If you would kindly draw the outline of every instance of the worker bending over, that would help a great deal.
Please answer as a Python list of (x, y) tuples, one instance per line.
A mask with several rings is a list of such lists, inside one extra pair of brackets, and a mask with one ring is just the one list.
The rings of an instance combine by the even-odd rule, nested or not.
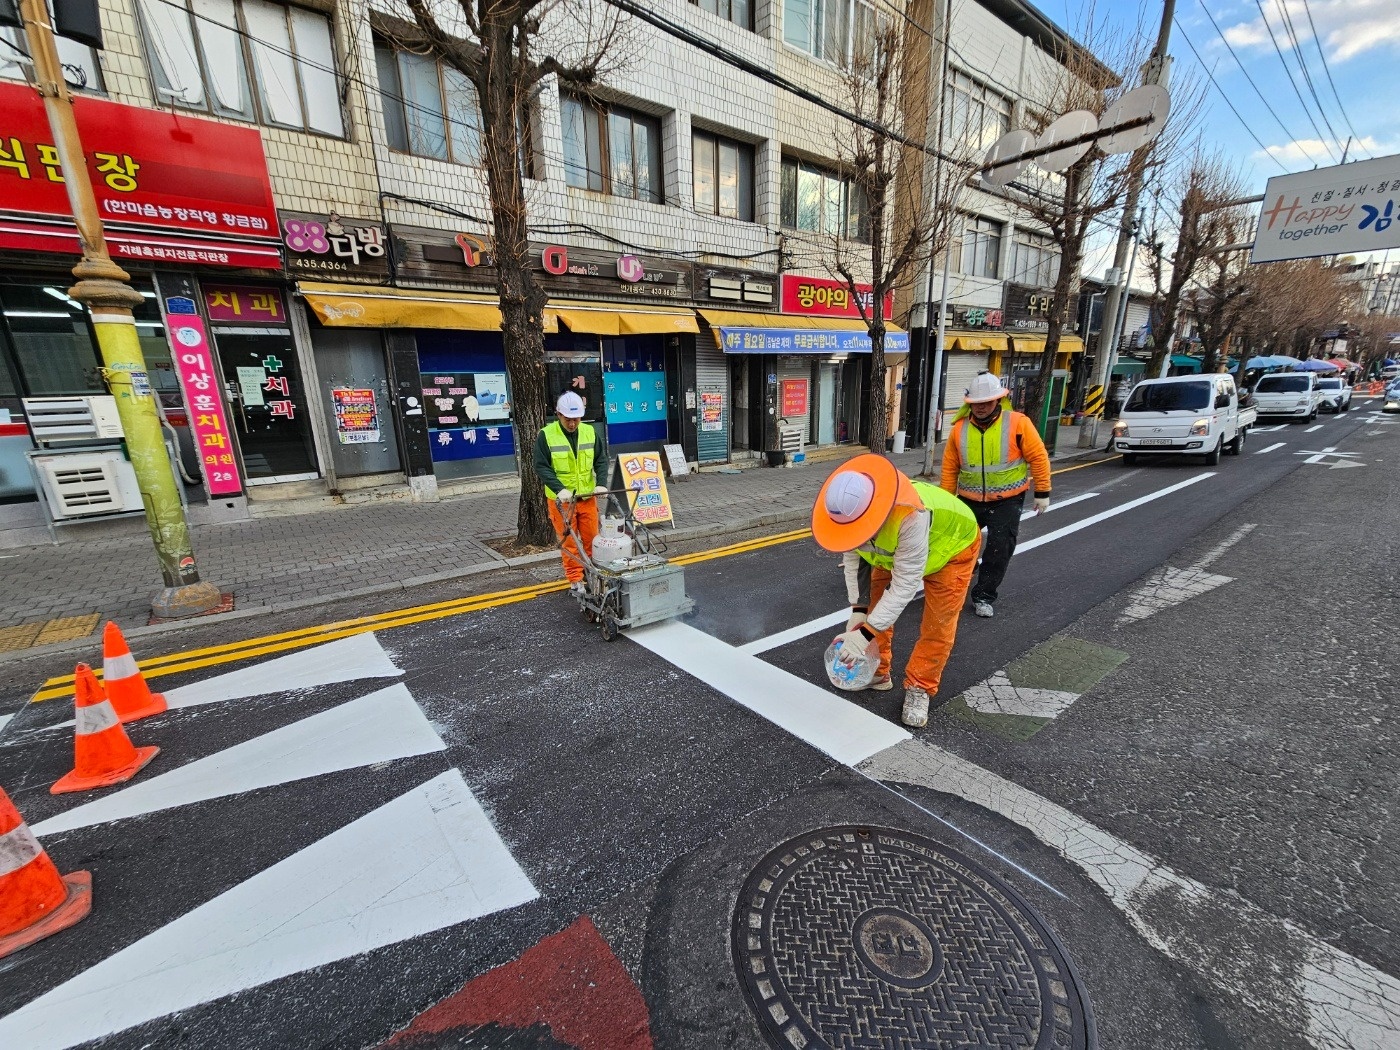
[(606, 457), (597, 456), (595, 428), (582, 421), (586, 404), (578, 394), (568, 390), (559, 397), (556, 407), (556, 420), (541, 429), (536, 440), (533, 459), (535, 470), (543, 485), (548, 499), (547, 507), (551, 522), (561, 545), (563, 569), (574, 593), (583, 590), (584, 571), (579, 549), (569, 531), (568, 520), (572, 519), (585, 552), (590, 554), (600, 526), (595, 494), (605, 493)]
[(851, 663), (863, 656), (870, 642), (877, 644), (881, 662), (869, 688), (882, 691), (892, 689), (891, 656), (894, 623), (923, 586), (924, 605), (920, 634), (904, 673), (903, 723), (920, 728), (927, 723), (931, 695), (936, 694), (955, 639), (959, 616), (969, 588), (979, 546), (979, 528), (971, 509), (933, 484), (912, 481), (881, 455), (865, 454), (846, 463), (827, 480), (818, 495), (812, 514), (812, 532), (819, 546), (845, 555), (842, 561), (851, 613), (840, 639), (842, 658)]

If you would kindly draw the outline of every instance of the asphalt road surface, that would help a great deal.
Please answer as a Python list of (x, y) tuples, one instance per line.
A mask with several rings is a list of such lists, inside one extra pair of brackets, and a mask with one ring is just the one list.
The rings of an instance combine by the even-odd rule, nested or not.
[[(515, 576), (476, 601), (439, 587), (410, 615), (387, 605), (300, 612), (228, 628), (198, 627), (137, 651), (142, 660), (190, 651), (151, 679), (173, 710), (130, 727), (133, 739), (163, 748), (143, 774), (117, 790), (51, 797), (47, 787), (71, 766), (71, 707), (43, 683), (72, 667), (53, 657), (8, 662), (1, 689), (0, 780), (61, 869), (93, 871), (95, 911), (77, 927), (0, 961), (0, 1047), (331, 1047), (418, 1046), (521, 1047), (758, 1047), (801, 1044), (787, 1032), (800, 995), (791, 939), (763, 959), (790, 998), (765, 999), (743, 941), (831, 903), (794, 874), (770, 904), (746, 903), (746, 881), (847, 849), (907, 872), (945, 848), (946, 916), (969, 909), (971, 926), (888, 941), (913, 953), (892, 963), (866, 958), (885, 932), (864, 912), (866, 976), (821, 987), (836, 999), (816, 1027), (861, 1020), (849, 1046), (1364, 1047), (1400, 1047), (1400, 907), (1394, 789), (1400, 775), (1394, 714), (1398, 429), (1361, 400), (1349, 415), (1256, 431), (1244, 453), (1208, 467), (1170, 460), (1127, 469), (1116, 459), (1059, 473), (1050, 514), (1027, 520), (993, 620), (965, 617), (929, 727), (911, 734), (898, 725), (900, 694), (836, 694), (819, 666), (845, 601), (836, 561), (803, 538), (745, 538), (739, 549), (686, 566), (697, 614), (605, 644), (562, 595)], [(972, 981), (964, 1035), (896, 1039), (879, 1026), (888, 991), (915, 971)], [(988, 905), (1024, 944), (1039, 943), (1043, 962), (968, 979), (979, 959), (1004, 960), (982, 918)], [(995, 1028), (988, 1016), (1013, 1009), (1021, 992), (1055, 1006), (1042, 1029)], [(841, 922), (813, 916), (801, 949), (826, 964), (825, 935)], [(917, 631), (917, 604), (897, 630), (897, 668)], [(353, 615), (371, 622), (328, 632), (314, 628)]]

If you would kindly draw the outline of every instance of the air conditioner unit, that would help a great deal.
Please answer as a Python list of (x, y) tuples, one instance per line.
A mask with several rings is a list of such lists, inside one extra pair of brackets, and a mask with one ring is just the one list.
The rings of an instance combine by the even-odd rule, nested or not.
[(791, 455), (797, 455), (802, 453), (804, 448), (804, 426), (780, 426), (780, 446), (782, 451)]
[(44, 491), (53, 519), (59, 520), (141, 510), (144, 505), (133, 468), (119, 451), (35, 456), (34, 461), (44, 487)]
[(120, 440), (124, 437), (114, 397), (102, 395), (67, 397), (27, 398), (22, 401), (35, 441), (42, 446), (63, 443)]

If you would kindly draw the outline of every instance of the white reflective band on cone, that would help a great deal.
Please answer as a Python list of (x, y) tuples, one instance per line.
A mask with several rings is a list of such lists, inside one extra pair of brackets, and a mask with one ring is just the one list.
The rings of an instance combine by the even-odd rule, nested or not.
[(88, 735), (100, 732), (120, 723), (109, 701), (105, 700), (99, 704), (77, 708), (75, 713), (76, 735)]
[(135, 676), (138, 672), (138, 666), (133, 656), (128, 652), (123, 654), (104, 658), (103, 671), (104, 680), (108, 682), (125, 679)]
[(26, 824), (21, 823), (16, 828), (0, 836), (0, 878), (24, 867), (43, 853), (42, 847)]

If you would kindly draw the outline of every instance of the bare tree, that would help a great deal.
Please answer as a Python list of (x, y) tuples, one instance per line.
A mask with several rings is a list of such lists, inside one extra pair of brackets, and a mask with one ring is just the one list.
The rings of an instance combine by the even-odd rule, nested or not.
[(1303, 259), (1244, 266), (1242, 280), (1246, 289), (1239, 326), (1243, 349), (1256, 353), (1306, 356), (1323, 332), (1335, 328), (1356, 311), (1361, 286), (1345, 279), (1345, 269), (1321, 259)]
[[(857, 201), (861, 238), (830, 237), (823, 261), (830, 272), (845, 282), (871, 337), (868, 448), (883, 453), (889, 429), (885, 354), (886, 324), (883, 305), (888, 298), (908, 292), (920, 268), (947, 244), (955, 197), (965, 183), (968, 169), (960, 164), (926, 165), (926, 151), (920, 144), (927, 131), (928, 101), (935, 90), (932, 41), (926, 31), (912, 20), (902, 21), (882, 16), (870, 22), (856, 43), (855, 54), (843, 77), (849, 109), (862, 123), (848, 123), (837, 132), (837, 154)], [(857, 294), (862, 276), (869, 274), (869, 296)]]
[(616, 64), (622, 51), (622, 16), (611, 7), (582, 0), (458, 0), (438, 6), (430, 0), (404, 0), (427, 47), (434, 56), (466, 77), (475, 89), (480, 108), (482, 165), (492, 211), (493, 245), (506, 363), (512, 389), (515, 428), (520, 454), (521, 493), (517, 521), (517, 541), (523, 544), (546, 545), (554, 539), (529, 447), (550, 413), (543, 348), (543, 313), (547, 297), (532, 266), (529, 247), (529, 205), (525, 181), (538, 94), (548, 80), (583, 92), (599, 84)]

